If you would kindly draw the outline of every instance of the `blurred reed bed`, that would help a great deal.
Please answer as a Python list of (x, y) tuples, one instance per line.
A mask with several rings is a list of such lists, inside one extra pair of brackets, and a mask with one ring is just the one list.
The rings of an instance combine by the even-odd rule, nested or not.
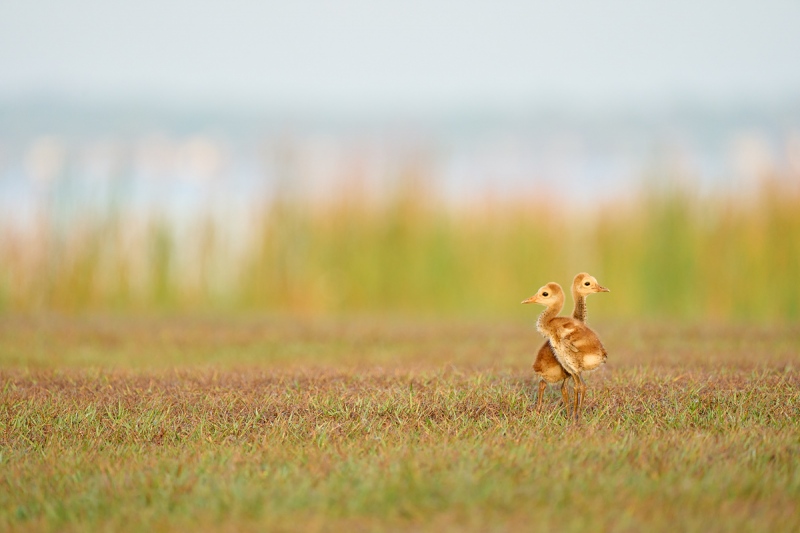
[(575, 272), (587, 269), (613, 290), (611, 295), (591, 302), (595, 316), (629, 318), (797, 319), (800, 315), (800, 180), (795, 176), (767, 176), (747, 195), (722, 192), (702, 195), (689, 186), (643, 187), (623, 200), (571, 211), (567, 199), (546, 194), (454, 207), (439, 200), (425, 186), (427, 175), (411, 176), (383, 201), (373, 201), (350, 187), (320, 203), (296, 194), (279, 194), (248, 214), (247, 231), (231, 234), (224, 216), (200, 213), (181, 225), (161, 215), (130, 212), (112, 201), (100, 209), (86, 210), (65, 225), (57, 220), (58, 209), (44, 204), (33, 227), (22, 229), (6, 223), (0, 235), (0, 308), (5, 312), (63, 311), (68, 312), (280, 312), (303, 314), (413, 313), (423, 315), (523, 316), (520, 301), (545, 282), (555, 280), (567, 285)]

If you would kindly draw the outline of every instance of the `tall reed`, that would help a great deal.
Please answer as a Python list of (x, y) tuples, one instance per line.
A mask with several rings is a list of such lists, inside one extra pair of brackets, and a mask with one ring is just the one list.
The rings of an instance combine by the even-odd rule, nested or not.
[(519, 313), (518, 302), (546, 281), (568, 283), (575, 271), (588, 270), (612, 289), (613, 296), (593, 302), (604, 316), (741, 319), (800, 318), (800, 193), (796, 176), (763, 179), (755, 194), (703, 196), (685, 188), (643, 191), (630, 200), (606, 204), (576, 217), (534, 198), (492, 203), (466, 208), (445, 207), (422, 187), (402, 187), (385, 202), (373, 202), (350, 190), (320, 205), (298, 196), (279, 196), (253, 213), (249, 231), (233, 240), (220, 217), (200, 216), (180, 232), (167, 218), (153, 215), (143, 217), (116, 207), (87, 214), (63, 227), (46, 208), (33, 228), (18, 229), (6, 224), (0, 236), (0, 308), (6, 312), (50, 310), (146, 312), (157, 311), (336, 313), (389, 312), (456, 315), (469, 314), (511, 316)]

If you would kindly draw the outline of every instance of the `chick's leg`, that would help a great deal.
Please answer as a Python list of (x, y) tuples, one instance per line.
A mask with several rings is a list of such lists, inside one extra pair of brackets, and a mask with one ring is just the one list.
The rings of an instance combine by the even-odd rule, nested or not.
[(582, 410), (584, 397), (586, 388), (585, 382), (582, 379), (578, 373), (573, 375), (576, 399), (574, 416), (577, 421), (580, 417), (580, 414)]
[(567, 383), (568, 379), (563, 379), (561, 387), (561, 392), (564, 404), (564, 407), (568, 415), (570, 414), (570, 403)]
[(542, 406), (544, 392), (547, 386), (546, 380), (541, 379), (539, 383), (537, 400), (536, 407), (536, 411), (539, 412)]

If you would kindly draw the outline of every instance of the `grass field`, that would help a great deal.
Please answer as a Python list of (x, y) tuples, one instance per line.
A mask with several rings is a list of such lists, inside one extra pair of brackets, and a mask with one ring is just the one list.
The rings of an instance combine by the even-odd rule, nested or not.
[(23, 531), (299, 530), (308, 531), (408, 530), (693, 531), (798, 531), (800, 520), (800, 327), (791, 323), (722, 325), (675, 322), (593, 322), (611, 355), (608, 364), (590, 377), (585, 418), (578, 426), (566, 421), (557, 390), (550, 390), (542, 413), (534, 413), (535, 384), (529, 365), (542, 340), (529, 321), (429, 321), (393, 319), (296, 319), (273, 317), (214, 318), (210, 317), (165, 318), (30, 316), (10, 315), (0, 318), (0, 530)]
[[(0, 221), (0, 530), (38, 531), (283, 530), (322, 531), (383, 530), (448, 531), (548, 530), (800, 531), (800, 189), (795, 175), (766, 176), (748, 193), (733, 190), (705, 196), (687, 185), (655, 189), (645, 183), (628, 197), (584, 211), (559, 209), (565, 202), (547, 195), (450, 209), (425, 190), (425, 175), (409, 178), (385, 203), (374, 203), (349, 189), (317, 206), (300, 197), (278, 197), (253, 212), (253, 223), (238, 235), (224, 221), (198, 213), (184, 231), (154, 213), (135, 214), (113, 199), (95, 213), (70, 196), (44, 197), (39, 217), (27, 228)], [(536, 383), (529, 366), (542, 341), (534, 326), (537, 311), (518, 304), (549, 280), (567, 283), (577, 271), (589, 271), (613, 293), (592, 298), (590, 316), (610, 355), (608, 364), (590, 377), (586, 409), (580, 425), (567, 421), (558, 391), (549, 391), (543, 412), (534, 412)]]

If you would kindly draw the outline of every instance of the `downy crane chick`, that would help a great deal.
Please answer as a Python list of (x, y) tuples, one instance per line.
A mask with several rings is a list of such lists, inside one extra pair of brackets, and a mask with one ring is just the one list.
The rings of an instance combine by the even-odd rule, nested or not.
[[(566, 411), (570, 413), (569, 395), (567, 389), (567, 379), (569, 375), (558, 361), (550, 345), (550, 341), (546, 341), (539, 350), (532, 366), (535, 372), (540, 378), (536, 408), (537, 412), (541, 410), (545, 390), (548, 384), (553, 384), (561, 382), (561, 391)], [(585, 323), (587, 315), (585, 297), (591, 294), (599, 292), (610, 292), (607, 288), (600, 285), (594, 277), (587, 273), (581, 272), (574, 277), (571, 290), (574, 306), (572, 317), (577, 320)]]
[(540, 288), (535, 295), (521, 303), (537, 303), (547, 307), (537, 321), (537, 330), (547, 338), (558, 361), (566, 372), (573, 378), (576, 398), (575, 397), (574, 415), (577, 420), (581, 410), (586, 387), (580, 373), (596, 369), (606, 361), (607, 353), (598, 336), (584, 323), (571, 317), (559, 317), (558, 315), (564, 304), (564, 292), (559, 284), (552, 282)]

